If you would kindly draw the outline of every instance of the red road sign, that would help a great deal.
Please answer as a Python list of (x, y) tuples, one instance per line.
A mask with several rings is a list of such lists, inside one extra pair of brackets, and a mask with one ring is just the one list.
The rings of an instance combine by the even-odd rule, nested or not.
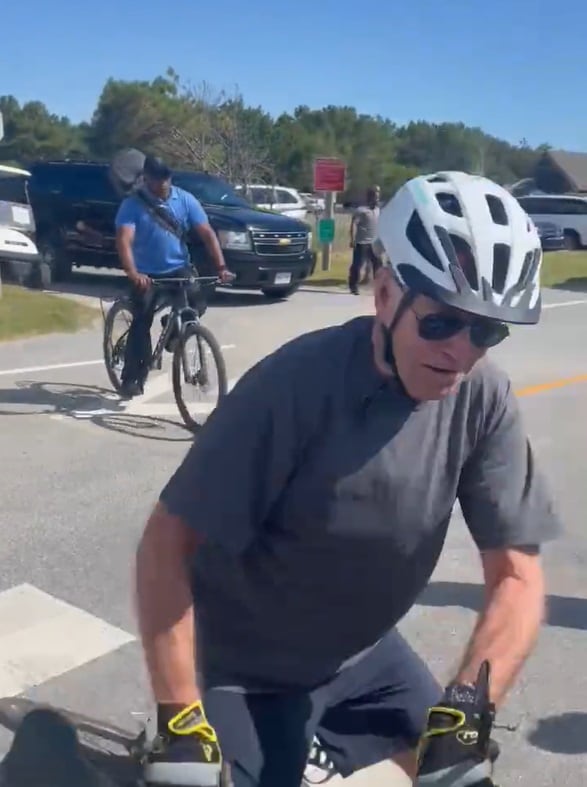
[(346, 170), (346, 165), (344, 161), (336, 158), (317, 158), (314, 162), (314, 191), (319, 192), (342, 192), (345, 190)]

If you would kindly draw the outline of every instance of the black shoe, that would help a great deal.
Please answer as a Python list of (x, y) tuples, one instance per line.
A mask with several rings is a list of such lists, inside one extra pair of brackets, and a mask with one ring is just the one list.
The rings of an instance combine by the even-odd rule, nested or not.
[(121, 384), (120, 392), (120, 396), (125, 399), (130, 399), (143, 393), (143, 387), (140, 383), (136, 382), (125, 382)]
[(324, 784), (336, 775), (337, 771), (326, 750), (323, 748), (319, 739), (315, 737), (311, 747), (304, 774), (304, 785), (315, 785)]

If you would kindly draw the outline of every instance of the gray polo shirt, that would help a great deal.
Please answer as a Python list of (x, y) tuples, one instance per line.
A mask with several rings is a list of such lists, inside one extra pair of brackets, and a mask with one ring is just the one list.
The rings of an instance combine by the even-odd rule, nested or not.
[(322, 682), (377, 641), (407, 613), (428, 582), (442, 550), (453, 506), (458, 498), (472, 535), (479, 549), (538, 544), (557, 535), (559, 525), (520, 420), (517, 404), (506, 376), (486, 360), (480, 363), (455, 394), (441, 401), (414, 404), (394, 385), (383, 381), (373, 365), (371, 343), (372, 318), (364, 317), (308, 334), (283, 346), (248, 371), (211, 417), (162, 493), (162, 500), (205, 538), (192, 566), (196, 615), (198, 664), (207, 685), (229, 685), (260, 689), (310, 687)]
[(360, 245), (367, 244), (371, 244), (377, 239), (377, 229), (380, 210), (379, 207), (371, 208), (367, 206), (362, 206), (357, 209), (353, 215), (353, 220), (355, 223), (355, 233), (354, 235), (355, 243)]

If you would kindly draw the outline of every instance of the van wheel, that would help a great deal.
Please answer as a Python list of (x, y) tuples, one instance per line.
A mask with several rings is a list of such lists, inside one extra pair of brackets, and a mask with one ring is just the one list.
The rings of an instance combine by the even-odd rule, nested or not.
[(299, 284), (297, 284), (284, 287), (278, 287), (262, 288), (263, 295), (270, 300), (282, 300), (286, 299), (296, 292), (299, 288)]
[(59, 244), (50, 239), (43, 239), (39, 245), (39, 250), (42, 260), (42, 264), (46, 265), (49, 269), (51, 282), (57, 282), (67, 280), (71, 275), (73, 266), (73, 262)]
[(29, 277), (28, 286), (33, 289), (45, 290), (49, 288), (52, 281), (51, 270), (47, 263), (41, 261), (33, 267)]
[(578, 233), (573, 230), (565, 230), (564, 233), (565, 248), (570, 251), (578, 251), (581, 247), (580, 239)]

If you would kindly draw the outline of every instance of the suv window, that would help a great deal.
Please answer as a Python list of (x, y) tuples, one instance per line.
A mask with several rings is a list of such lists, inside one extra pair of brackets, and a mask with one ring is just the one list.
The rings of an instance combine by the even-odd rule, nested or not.
[(587, 214), (587, 201), (582, 199), (558, 198), (525, 197), (518, 200), (523, 209), (530, 215), (580, 215)]
[(583, 215), (587, 214), (587, 201), (580, 199), (561, 199), (561, 212), (567, 215)]
[(220, 178), (202, 173), (182, 171), (173, 173), (172, 182), (177, 186), (191, 193), (203, 204), (231, 207), (251, 207), (227, 182)]
[(279, 204), (297, 204), (298, 201), (294, 195), (284, 189), (276, 189), (276, 202)]
[(266, 204), (272, 204), (274, 200), (273, 199), (272, 189), (265, 187), (254, 187), (250, 189), (251, 199), (253, 203), (261, 205)]
[(73, 197), (76, 201), (118, 203), (119, 199), (108, 177), (108, 173), (106, 168), (80, 167), (73, 175), (67, 185), (68, 196)]

